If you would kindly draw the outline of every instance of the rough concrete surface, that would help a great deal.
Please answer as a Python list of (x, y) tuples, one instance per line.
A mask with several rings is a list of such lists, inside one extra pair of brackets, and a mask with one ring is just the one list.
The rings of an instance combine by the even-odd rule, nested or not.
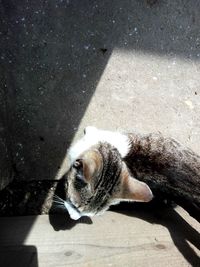
[[(31, 199), (38, 199), (37, 210), (41, 210), (49, 195), (44, 193), (39, 181), (35, 182), (36, 186), (32, 187), (32, 182), (16, 191), (21, 193), (14, 197), (12, 188), (17, 188), (23, 183), (30, 180), (53, 180), (59, 172), (69, 146), (73, 141), (80, 137), (85, 126), (90, 125), (112, 130), (137, 131), (144, 133), (160, 131), (167, 136), (174, 137), (200, 154), (200, 118), (200, 2), (195, 0), (165, 0), (117, 0), (113, 1), (93, 0), (36, 0), (0, 0), (0, 188), (4, 187), (14, 178), (22, 183), (15, 183), (1, 192), (1, 210), (8, 209), (13, 216), (17, 209), (9, 208), (10, 198), (22, 203), (22, 214), (28, 208), (32, 211)], [(120, 243), (123, 236), (123, 223), (126, 225), (127, 217), (118, 216), (116, 227), (111, 227), (111, 232), (121, 233), (117, 250), (113, 250), (114, 263), (122, 265), (117, 254), (122, 254), (124, 266), (133, 266), (134, 254), (137, 258), (136, 265), (143, 266), (150, 262), (152, 266), (159, 266), (167, 257), (169, 266), (199, 266), (199, 233), (175, 214), (174, 221), (168, 228), (173, 239), (173, 247), (170, 240), (166, 250), (154, 245), (152, 225), (149, 225), (149, 231), (152, 235), (149, 241), (145, 231), (142, 246), (130, 248), (124, 255)], [(59, 252), (60, 247), (54, 244), (54, 235), (44, 241), (51, 247), (47, 254), (44, 245), (39, 246), (39, 255), (42, 254), (43, 261), (41, 266), (49, 266), (61, 258), (64, 265), (67, 257), (69, 265), (74, 261), (80, 266), (80, 254), (89, 259), (86, 266), (111, 266), (108, 253), (115, 242), (116, 235), (108, 235), (105, 252), (89, 243), (81, 248), (72, 242), (86, 238), (84, 226), (80, 231), (70, 232), (72, 243)], [(34, 223), (36, 217), (28, 217), (28, 220), (20, 219), (19, 231), (15, 229), (16, 221), (12, 220), (13, 225), (11, 233), (10, 222), (5, 217), (5, 225), (10, 225), (7, 233), (2, 226), (0, 231), (13, 235), (15, 247), (6, 248), (7, 240), (0, 249), (7, 255), (6, 259), (11, 259), (10, 255), (14, 255), (14, 259), (24, 259), (30, 262), (30, 258), (37, 257), (37, 249), (34, 245), (35, 232), (28, 240), (28, 234)], [(97, 225), (110, 231), (109, 227), (113, 222), (113, 214), (109, 213), (107, 219), (103, 217)], [(42, 227), (37, 236), (43, 239), (47, 224), (46, 217), (41, 217)], [(158, 228), (154, 228), (160, 239), (167, 237), (163, 231), (159, 231), (159, 224), (163, 223), (158, 220)], [(143, 220), (137, 223), (137, 235), (143, 232)], [(179, 219), (184, 230), (177, 233), (180, 227), (172, 228)], [(45, 189), (50, 192), (53, 182), (47, 182)], [(95, 258), (98, 253), (101, 263), (95, 265)], [(31, 263), (29, 265), (37, 267), (38, 263)], [(53, 251), (52, 257), (48, 258), (49, 252)], [(129, 232), (126, 241), (129, 245)], [(151, 253), (155, 248), (154, 259)], [(94, 228), (95, 235), (99, 228)], [(66, 241), (69, 233), (65, 232)], [(150, 241), (153, 245), (145, 246)], [(79, 254), (74, 253), (78, 247)], [(63, 233), (60, 233), (62, 243)], [(92, 258), (86, 252), (91, 252)], [(171, 257), (172, 249), (175, 254)], [(144, 215), (142, 219), (150, 217)], [(160, 260), (156, 261), (158, 255)]]
[(13, 172), (17, 179), (33, 180), (54, 179), (58, 172), (66, 155), (66, 151), (74, 137), (78, 138), (82, 133), (83, 128), (88, 125), (94, 125), (101, 128), (130, 131), (134, 130), (142, 132), (160, 131), (179, 140), (199, 153), (200, 147), (198, 140), (200, 129), (199, 124), (200, 68), (200, 19), (199, 15), (200, 5), (198, 1), (157, 1), (151, 6), (148, 1), (28, 1), (11, 1), (1, 1), (1, 89), (1, 174), (1, 187), (13, 178)]
[[(160, 131), (179, 140), (196, 151), (200, 152), (199, 136), (200, 132), (199, 124), (200, 72), (200, 1), (144, 1), (76, 1), (65, 0), (47, 1), (6, 1), (2, 0), (0, 4), (1, 20), (1, 88), (2, 92), (1, 103), (7, 103), (1, 115), (6, 115), (1, 128), (1, 134), (6, 131), (6, 140), (1, 150), (4, 158), (6, 148), (9, 152), (9, 163), (4, 159), (1, 163), (1, 168), (10, 169), (11, 165), (17, 179), (54, 179), (61, 165), (67, 150), (75, 135), (79, 138), (85, 125), (95, 125), (101, 128), (116, 130), (134, 130), (142, 132)], [(8, 171), (8, 176), (13, 171)]]

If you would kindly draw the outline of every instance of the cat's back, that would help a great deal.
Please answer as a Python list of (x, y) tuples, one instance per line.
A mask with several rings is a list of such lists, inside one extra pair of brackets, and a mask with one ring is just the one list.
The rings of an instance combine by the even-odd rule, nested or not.
[(200, 156), (198, 155), (190, 149), (186, 147), (173, 138), (165, 137), (160, 133), (152, 133), (147, 135), (133, 134), (128, 134), (131, 141), (130, 151), (126, 158), (127, 161), (132, 163), (136, 162), (145, 167), (149, 167), (152, 169), (172, 174), (173, 171), (176, 175), (180, 173), (185, 176), (200, 176)]

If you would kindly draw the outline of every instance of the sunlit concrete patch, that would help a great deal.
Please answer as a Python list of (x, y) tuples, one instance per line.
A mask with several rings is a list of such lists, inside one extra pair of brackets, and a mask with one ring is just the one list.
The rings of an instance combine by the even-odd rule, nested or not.
[(135, 50), (115, 49), (112, 54), (98, 84), (95, 92), (89, 104), (81, 122), (75, 140), (81, 137), (84, 128), (88, 125), (93, 125), (97, 127), (114, 130), (137, 131), (144, 133), (161, 131), (166, 135), (174, 137), (186, 145), (194, 149), (195, 151), (200, 152), (200, 145), (198, 141), (200, 133), (200, 123), (199, 119), (200, 109), (200, 86), (200, 62), (173, 56), (162, 56)]
[(189, 100), (187, 100), (183, 102), (185, 102), (185, 103), (190, 109), (194, 109), (193, 103)]

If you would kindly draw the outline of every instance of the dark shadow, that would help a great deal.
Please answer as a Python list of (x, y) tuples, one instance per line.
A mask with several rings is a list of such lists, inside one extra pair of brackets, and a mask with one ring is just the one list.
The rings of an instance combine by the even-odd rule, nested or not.
[[(53, 202), (51, 207), (49, 211), (49, 221), (52, 226), (56, 231), (63, 230), (69, 230), (77, 224), (79, 223), (92, 224), (92, 220), (88, 217), (82, 217), (78, 220), (76, 221), (71, 219), (69, 215), (67, 210), (63, 206), (57, 205)], [(54, 197), (55, 195), (63, 199), (66, 199), (66, 192), (65, 190), (66, 178), (64, 175), (57, 184), (54, 193)]]
[(20, 267), (39, 267), (38, 263), (37, 248), (34, 246), (27, 246), (19, 244), (19, 245), (12, 246), (8, 246), (0, 247), (0, 258), (1, 266), (11, 267), (15, 266)]
[[(32, 1), (0, 0), (0, 28), (0, 45), (1, 49), (0, 68), (1, 89), (0, 94), (1, 119), (0, 124), (5, 144), (4, 150), (9, 152), (5, 160), (10, 176), (10, 180), (14, 174), (15, 180), (54, 180), (76, 131), (114, 48), (126, 51), (135, 51), (172, 57), (189, 58), (193, 60), (199, 60), (199, 51), (200, 3), (194, 0), (188, 1), (147, 1), (143, 0), (91, 1), (66, 0), (60, 1)], [(21, 234), (18, 240), (21, 245), (35, 220), (32, 219)], [(39, 195), (37, 206), (40, 210), (46, 198), (46, 193)], [(27, 207), (32, 207), (28, 200), (21, 215), (36, 211)], [(37, 187), (24, 187), (23, 197), (27, 194), (26, 190), (36, 190), (36, 196), (41, 188)], [(53, 184), (47, 182), (47, 192)]]
[(64, 214), (50, 214), (49, 217), (50, 224), (51, 224), (55, 231), (65, 230), (69, 230), (75, 226), (80, 223), (87, 224), (92, 224), (92, 220), (88, 217), (81, 217), (78, 221), (72, 220), (69, 216), (67, 212)]
[(112, 210), (126, 215), (136, 217), (146, 221), (153, 224), (161, 224), (169, 230), (170, 234), (175, 245), (180, 252), (188, 262), (193, 266), (200, 266), (200, 257), (196, 253), (190, 246), (188, 243), (188, 241), (193, 245), (200, 251), (200, 233), (191, 226), (171, 207), (167, 205), (162, 202), (154, 200), (152, 203), (133, 203), (135, 204), (127, 203), (123, 203), (118, 206), (112, 207)]
[[(0, 125), (6, 139), (4, 151), (9, 151), (5, 158), (9, 157), (9, 165), (5, 166), (11, 174), (10, 179), (14, 176), (15, 181), (0, 193), (1, 205), (0, 216), (13, 215), (23, 215), (41, 213), (47, 194), (53, 184), (49, 181), (54, 179), (62, 163), (71, 142), (98, 83), (100, 78), (119, 36), (117, 32), (119, 26), (112, 22), (118, 18), (125, 19), (123, 12), (118, 14), (120, 2), (88, 1), (29, 1), (1, 0), (0, 5), (0, 15), (1, 19), (0, 42), (1, 51), (0, 64), (0, 77), (1, 83), (0, 100), (1, 106)], [(34, 221), (35, 217), (31, 217), (18, 239), (18, 245), (22, 244)], [(65, 226), (55, 226), (59, 223), (53, 221), (55, 229), (65, 228)], [(15, 202), (16, 197), (23, 204), (19, 207)], [(4, 234), (10, 229), (3, 227), (0, 232)], [(26, 184), (27, 180), (37, 180), (32, 183)], [(5, 214), (2, 209), (9, 211)], [(11, 203), (12, 209), (8, 210)], [(26, 182), (20, 182), (23, 178)], [(45, 186), (41, 186), (45, 180)]]
[(7, 135), (12, 137), (9, 149), (12, 153), (13, 168), (19, 179), (49, 180), (54, 179), (60, 167), (70, 144), (92, 96), (118, 37), (109, 33), (116, 32), (116, 27), (112, 22), (114, 11), (120, 3), (116, 5), (100, 2), (91, 5), (90, 1), (61, 1), (57, 2), (53, 1), (48, 2), (40, 1), (35, 2), (19, 1), (7, 1), (1, 0), (2, 33), (1, 44), (2, 54), (1, 63), (3, 74), (4, 91), (3, 100), (8, 100), (5, 113), (9, 114), (6, 121)]

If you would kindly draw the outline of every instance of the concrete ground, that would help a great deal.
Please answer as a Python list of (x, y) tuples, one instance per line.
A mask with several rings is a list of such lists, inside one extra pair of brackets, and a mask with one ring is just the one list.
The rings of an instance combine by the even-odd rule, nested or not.
[[(200, 2), (195, 0), (155, 1), (138, 0), (94, 1), (63, 0), (41, 1), (12, 0), (7, 1), (1, 0), (0, 5), (1, 28), (0, 33), (0, 77), (1, 81), (0, 100), (0, 158), (1, 162), (0, 171), (0, 183), (1, 189), (14, 178), (21, 180), (52, 180), (57, 177), (69, 146), (73, 141), (81, 136), (84, 127), (89, 125), (112, 130), (138, 131), (143, 133), (159, 131), (168, 136), (174, 137), (200, 154), (200, 145), (199, 141), (200, 131), (200, 26)], [(35, 220), (31, 218), (20, 242), (23, 243)], [(170, 266), (181, 266), (173, 264), (173, 259)]]
[(186, 1), (179, 0), (173, 1), (125, 1), (80, 1), (76, 0), (46, 1), (23, 1), (2, 1), (0, 10), (2, 20), (1, 41), (1, 92), (0, 96), (1, 108), (1, 150), (2, 173), (6, 178), (13, 173), (5, 171), (12, 168), (15, 175), (20, 179), (54, 179), (62, 163), (67, 149), (74, 138), (81, 136), (84, 126), (93, 125), (104, 129), (146, 132), (160, 131), (167, 135), (172, 136), (191, 148), (200, 153), (199, 135), (200, 131), (199, 122), (200, 102), (200, 30), (200, 3), (194, 0)]

